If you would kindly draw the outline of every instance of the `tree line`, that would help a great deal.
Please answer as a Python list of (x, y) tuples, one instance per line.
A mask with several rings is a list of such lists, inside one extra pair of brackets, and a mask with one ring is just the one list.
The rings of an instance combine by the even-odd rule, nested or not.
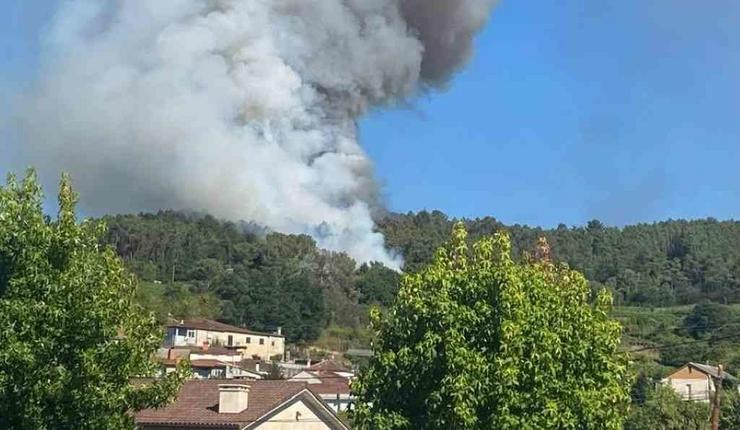
[[(143, 282), (140, 294), (143, 302), (165, 319), (169, 313), (179, 317), (208, 316), (230, 323), (247, 325), (257, 330), (273, 330), (281, 326), (292, 341), (312, 341), (326, 326), (359, 327), (367, 325), (367, 310), (371, 305), (390, 306), (397, 291), (399, 274), (379, 263), (359, 264), (345, 254), (321, 250), (309, 236), (271, 233), (253, 224), (226, 222), (207, 215), (169, 211), (153, 214), (124, 215), (104, 217), (108, 230), (102, 241), (113, 248)], [(656, 307), (705, 302), (730, 303), (740, 302), (740, 250), (740, 222), (708, 219), (693, 221), (677, 220), (615, 228), (593, 220), (585, 226), (544, 229), (519, 225), (507, 226), (491, 217), (455, 220), (438, 211), (389, 215), (379, 220), (378, 228), (386, 237), (387, 245), (404, 256), (404, 272), (416, 272), (431, 262), (435, 252), (446, 241), (455, 221), (462, 221), (470, 233), (471, 242), (499, 231), (506, 231), (511, 238), (513, 257), (520, 261), (532, 249), (538, 238), (545, 237), (551, 246), (552, 258), (585, 274), (593, 291), (605, 288), (612, 292), (616, 304)]]
[(394, 298), (399, 274), (379, 263), (359, 265), (345, 254), (320, 250), (310, 236), (269, 233), (250, 224), (219, 221), (212, 216), (169, 211), (163, 211), (156, 214), (125, 215), (106, 217), (107, 231), (101, 241), (111, 246), (141, 280), (140, 301), (155, 312), (161, 318), (199, 316), (212, 317), (228, 323), (247, 326), (255, 330), (272, 331), (281, 326), (290, 342), (315, 340), (326, 326), (358, 327), (367, 325), (367, 310), (372, 305), (388, 306)]
[[(691, 304), (707, 301), (729, 304), (740, 302), (740, 225), (738, 221), (718, 221), (711, 218), (700, 220), (671, 220), (649, 224), (638, 224), (620, 228), (607, 226), (597, 220), (590, 221), (585, 226), (569, 227), (563, 224), (551, 229), (514, 225), (507, 226), (491, 217), (463, 220), (473, 240), (504, 230), (511, 236), (514, 257), (521, 259), (540, 237), (545, 237), (551, 246), (553, 259), (584, 273), (595, 291), (604, 286), (613, 293), (616, 304), (654, 307)], [(443, 243), (455, 221), (439, 211), (423, 213), (391, 214), (380, 220), (379, 229), (385, 234), (389, 247), (400, 250), (405, 259), (405, 270), (414, 272), (431, 261), (435, 250)]]

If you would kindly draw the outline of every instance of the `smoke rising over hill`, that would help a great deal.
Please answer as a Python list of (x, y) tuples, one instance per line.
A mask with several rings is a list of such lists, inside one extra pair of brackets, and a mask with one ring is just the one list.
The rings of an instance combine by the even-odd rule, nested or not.
[(181, 208), (204, 210), (228, 219), (248, 219), (283, 232), (312, 234), (323, 248), (345, 251), (359, 261), (376, 260), (397, 268), (399, 261), (385, 250), (383, 236), (374, 231), (373, 212), (381, 207), (371, 162), (357, 141), (356, 120), (371, 108), (398, 103), (428, 87), (440, 86), (470, 58), (473, 35), (485, 24), (495, 0), (75, 0), (62, 3), (44, 40), (41, 75), (32, 94), (25, 97), (19, 115), (24, 159), (47, 172), (70, 171), (90, 213)]

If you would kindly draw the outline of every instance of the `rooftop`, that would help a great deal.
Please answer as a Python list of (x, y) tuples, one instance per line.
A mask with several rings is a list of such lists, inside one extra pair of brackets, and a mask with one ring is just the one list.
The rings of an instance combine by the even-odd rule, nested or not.
[(339, 361), (332, 359), (327, 359), (329, 360), (324, 360), (309, 367), (308, 370), (311, 371), (340, 372), (351, 372), (353, 371)]
[[(692, 362), (689, 362), (688, 365), (693, 367), (709, 375), (713, 376), (717, 376), (719, 372), (719, 367), (710, 365)], [(721, 378), (733, 381), (737, 380), (737, 378), (725, 371), (722, 371)]]
[(249, 382), (249, 399), (247, 409), (242, 412), (233, 414), (218, 414), (219, 392), (219, 385), (224, 384), (225, 380), (211, 379), (191, 380), (184, 383), (176, 401), (168, 406), (158, 409), (149, 409), (138, 412), (135, 418), (137, 425), (147, 424), (158, 425), (167, 424), (185, 426), (233, 426), (240, 428), (256, 421), (269, 412), (306, 389), (306, 384), (293, 382), (261, 380)]
[(260, 332), (251, 330), (244, 328), (231, 325), (208, 319), (191, 319), (187, 320), (173, 320), (166, 326), (169, 328), (186, 328), (220, 332), (230, 332), (255, 335), (277, 337), (285, 337), (281, 334)]

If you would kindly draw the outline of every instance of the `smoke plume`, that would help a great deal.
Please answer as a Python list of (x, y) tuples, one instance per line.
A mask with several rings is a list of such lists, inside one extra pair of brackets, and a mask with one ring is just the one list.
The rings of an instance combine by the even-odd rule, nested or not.
[(380, 206), (371, 163), (357, 140), (357, 119), (372, 108), (396, 104), (429, 87), (440, 87), (470, 58), (473, 37), (486, 21), (496, 0), (70, 0), (61, 4), (43, 44), (41, 76), (19, 112), (23, 157), (46, 172), (70, 171), (83, 197), (83, 205), (91, 214), (167, 208), (204, 210), (224, 218), (251, 220), (283, 232), (312, 234), (323, 248), (345, 251), (359, 261), (377, 260), (396, 268), (400, 262), (386, 251), (383, 237), (375, 231), (372, 215)]

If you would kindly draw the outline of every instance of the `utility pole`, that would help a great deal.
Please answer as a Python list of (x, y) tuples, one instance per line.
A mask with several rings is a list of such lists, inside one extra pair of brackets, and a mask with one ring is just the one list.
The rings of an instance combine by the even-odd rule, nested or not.
[(718, 366), (718, 374), (715, 380), (715, 390), (712, 408), (711, 421), (711, 430), (719, 430), (720, 414), (721, 393), (722, 387), (722, 380), (723, 368), (720, 363)]

